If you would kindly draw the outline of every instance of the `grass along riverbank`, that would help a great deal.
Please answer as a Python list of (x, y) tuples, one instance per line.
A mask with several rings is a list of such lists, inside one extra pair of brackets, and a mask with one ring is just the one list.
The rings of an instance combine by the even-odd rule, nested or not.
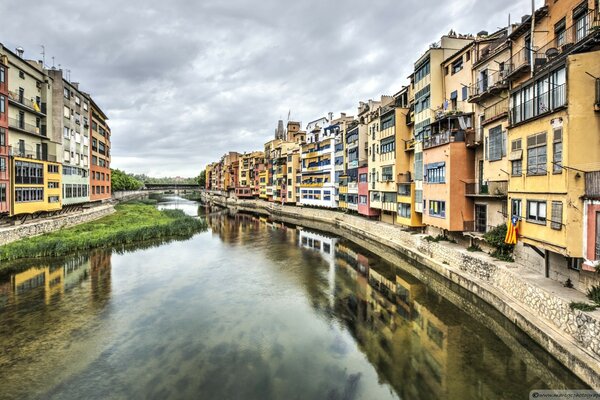
[(83, 250), (127, 244), (148, 240), (170, 237), (187, 237), (207, 228), (206, 222), (187, 215), (182, 210), (159, 210), (153, 205), (142, 202), (131, 202), (117, 205), (115, 213), (97, 220), (47, 234), (18, 241), (0, 247), (0, 261), (7, 261), (28, 258), (62, 256)]

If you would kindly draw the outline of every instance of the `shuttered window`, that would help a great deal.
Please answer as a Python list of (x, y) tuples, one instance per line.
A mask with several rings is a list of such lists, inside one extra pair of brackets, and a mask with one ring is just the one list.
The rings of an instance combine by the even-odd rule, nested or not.
[(563, 206), (562, 202), (557, 201), (553, 201), (552, 203), (551, 218), (551, 228), (557, 230), (561, 230), (562, 226), (562, 218)]
[(562, 128), (556, 128), (553, 133), (553, 173), (562, 173)]

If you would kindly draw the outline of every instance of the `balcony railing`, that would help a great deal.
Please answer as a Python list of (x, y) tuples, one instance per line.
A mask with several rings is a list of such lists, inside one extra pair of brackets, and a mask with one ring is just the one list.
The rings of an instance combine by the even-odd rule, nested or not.
[(410, 139), (405, 142), (405, 151), (410, 151), (414, 150), (415, 145), (415, 141), (414, 139)]
[(508, 181), (490, 181), (485, 184), (481, 182), (467, 181), (465, 184), (465, 195), (468, 196), (496, 197), (506, 197), (508, 190)]
[(26, 123), (21, 119), (12, 118), (8, 118), (9, 127), (30, 133), (35, 135), (42, 136), (46, 137), (46, 126), (42, 125), (38, 127), (34, 125)]
[(487, 58), (496, 52), (496, 50), (504, 44), (508, 42), (506, 36), (502, 36), (492, 42), (487, 46), (479, 50), (475, 56), (474, 64), (482, 60)]
[(513, 125), (552, 111), (567, 104), (566, 91), (566, 84), (562, 84), (546, 92), (518, 105), (513, 107), (510, 112), (510, 121)]
[(9, 91), (8, 94), (9, 99), (26, 107), (38, 113), (42, 113), (42, 103), (37, 102), (32, 99), (25, 98), (22, 94)]
[(469, 87), (469, 101), (473, 101), (488, 93), (491, 94), (499, 90), (504, 89), (508, 87), (506, 77), (508, 74), (507, 70), (498, 70), (500, 71), (495, 71), (481, 79)]
[(424, 149), (426, 149), (454, 142), (465, 142), (466, 131), (450, 131), (446, 130), (439, 133), (433, 134), (428, 137), (424, 138), (423, 145)]
[(408, 172), (402, 173), (398, 173), (398, 180), (397, 182), (401, 184), (406, 183), (410, 183), (411, 181), (411, 173), (407, 171)]
[(595, 32), (600, 32), (600, 15), (597, 10), (592, 9), (584, 16), (577, 18), (576, 22), (560, 33), (555, 33), (554, 38), (536, 50), (534, 55), (535, 63), (535, 68), (542, 68), (548, 62), (563, 54), (568, 54), (576, 44), (582, 41)]
[(484, 109), (484, 123), (490, 121), (494, 120), (503, 116), (507, 115), (508, 111), (509, 104), (508, 99), (504, 99)]
[(507, 64), (506, 71), (506, 78), (509, 79), (517, 75), (518, 72), (525, 72), (529, 71), (531, 59), (531, 50), (524, 47), (517, 52), (512, 56)]
[(600, 171), (595, 171), (591, 172), (585, 172), (585, 197), (590, 198), (596, 199), (600, 198)]
[(43, 161), (57, 162), (57, 155), (44, 154), (43, 152), (32, 151), (28, 149), (20, 149), (14, 146), (9, 146), (9, 154), (14, 157), (28, 158), (36, 160)]

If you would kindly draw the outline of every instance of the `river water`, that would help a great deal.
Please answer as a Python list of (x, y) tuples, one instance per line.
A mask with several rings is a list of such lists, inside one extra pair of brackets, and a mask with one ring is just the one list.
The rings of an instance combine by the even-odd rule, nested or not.
[(527, 399), (531, 389), (562, 388), (585, 388), (584, 384), (509, 322), (470, 295), (406, 262), (388, 263), (384, 252), (376, 255), (349, 242), (318, 231), (275, 223), (262, 218), (210, 209), (179, 197), (164, 198), (159, 207), (179, 208), (192, 215), (201, 214), (209, 221), (210, 229), (188, 240), (141, 244), (135, 248), (93, 251), (72, 257), (29, 262), (0, 277), (0, 398), (5, 399), (133, 399), (137, 398), (244, 399)]

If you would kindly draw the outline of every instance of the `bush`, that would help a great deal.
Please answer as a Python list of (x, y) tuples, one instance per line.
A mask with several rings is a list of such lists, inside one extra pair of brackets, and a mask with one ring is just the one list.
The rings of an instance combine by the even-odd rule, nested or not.
[(491, 253), (492, 258), (493, 257), (500, 260), (510, 262), (515, 262), (512, 253), (515, 245), (506, 244), (504, 241), (506, 236), (507, 230), (506, 224), (501, 224), (484, 234), (484, 238), (489, 244), (496, 249)]
[(466, 249), (467, 251), (472, 252), (481, 252), (482, 250), (480, 246), (474, 243)]
[(570, 305), (571, 310), (575, 310), (575, 309), (583, 311), (594, 311), (597, 307), (596, 305), (587, 303), (579, 302), (571, 302)]
[(598, 305), (600, 306), (600, 285), (595, 285), (590, 288), (587, 293), (587, 297), (592, 301)]

